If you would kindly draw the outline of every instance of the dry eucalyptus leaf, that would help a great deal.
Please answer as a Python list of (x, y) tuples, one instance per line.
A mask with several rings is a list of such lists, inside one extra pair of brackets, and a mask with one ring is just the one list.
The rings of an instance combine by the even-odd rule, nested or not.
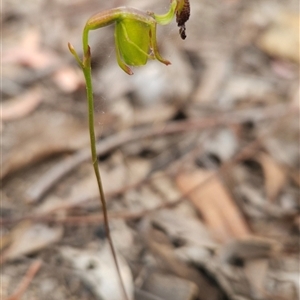
[(14, 241), (14, 237), (22, 235), (25, 230), (30, 226), (30, 222), (28, 221), (23, 221), (14, 227), (13, 229), (6, 233), (2, 235), (1, 236), (1, 245), (0, 249), (2, 250), (6, 247), (10, 245)]
[(283, 59), (290, 60), (299, 63), (300, 58), (299, 53), (299, 13), (295, 14), (287, 12), (284, 12), (279, 15), (275, 23), (266, 30), (260, 37), (257, 42), (257, 45), (264, 51), (270, 55)]
[[(75, 249), (70, 247), (61, 248), (61, 253), (64, 258), (72, 263), (72, 266), (76, 272), (85, 283), (89, 285), (97, 297), (102, 300), (118, 300), (122, 299), (122, 292), (115, 265), (108, 244), (105, 244), (103, 248), (99, 251), (92, 251)], [(133, 292), (134, 290), (132, 274), (126, 262), (122, 257), (118, 255), (118, 260), (121, 274), (129, 299), (133, 300)]]
[(63, 152), (76, 150), (89, 144), (89, 136), (86, 124), (69, 115), (55, 111), (50, 112), (40, 112), (32, 115), (30, 123), (26, 118), (12, 124), (8, 124), (2, 137), (3, 149), (2, 171), (1, 176), (4, 177), (9, 174), (52, 155)]
[(188, 173), (183, 173), (177, 176), (176, 182), (178, 187), (185, 196), (185, 193), (199, 211), (208, 226), (217, 239), (224, 242), (232, 238), (245, 237), (249, 235), (250, 231), (241, 213), (235, 203), (219, 178), (213, 175), (213, 173), (205, 170), (198, 170)]
[(16, 97), (15, 98), (5, 102), (2, 105), (2, 109), (0, 117), (2, 120), (7, 121), (16, 119), (21, 118), (29, 114), (41, 103), (42, 99), (42, 93), (40, 88), (35, 87), (30, 89), (24, 93)]
[(274, 201), (284, 186), (287, 178), (286, 173), (282, 167), (270, 156), (266, 154), (262, 153), (261, 153), (258, 158), (258, 159), (262, 166), (265, 178), (265, 188), (267, 196), (269, 200), (270, 201)]
[(46, 225), (42, 224), (35, 224), (26, 221), (18, 224), (16, 228), (14, 228), (11, 239), (12, 239), (12, 243), (3, 255), (3, 260), (13, 260), (25, 255), (31, 254), (41, 250), (52, 244), (56, 243), (62, 238), (63, 232), (63, 227), (50, 227)]

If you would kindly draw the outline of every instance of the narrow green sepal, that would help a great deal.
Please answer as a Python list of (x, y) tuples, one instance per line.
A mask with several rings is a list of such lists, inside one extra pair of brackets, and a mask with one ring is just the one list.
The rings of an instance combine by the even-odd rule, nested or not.
[(68, 43), (68, 46), (69, 50), (71, 53), (75, 58), (75, 59), (80, 66), (82, 68), (83, 68), (83, 64), (77, 53), (72, 44)]
[(162, 25), (166, 25), (170, 23), (173, 19), (175, 15), (177, 9), (178, 1), (179, 0), (172, 0), (169, 11), (165, 14), (163, 15), (159, 15), (153, 14), (154, 19), (156, 20), (158, 24)]

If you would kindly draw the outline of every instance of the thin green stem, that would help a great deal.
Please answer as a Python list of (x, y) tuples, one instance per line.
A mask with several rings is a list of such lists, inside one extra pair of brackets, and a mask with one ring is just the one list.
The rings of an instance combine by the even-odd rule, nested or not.
[(91, 56), (90, 49), (87, 43), (88, 30), (84, 31), (85, 39), (83, 46), (85, 51), (84, 54), (84, 58), (82, 64), (82, 69), (84, 74), (86, 85), (86, 89), (88, 109), (88, 117), (90, 140), (92, 162), (98, 186), (100, 197), (100, 201), (102, 205), (104, 223), (106, 234), (109, 244), (115, 265), (117, 270), (118, 276), (124, 297), (125, 300), (128, 300), (127, 294), (125, 288), (122, 278), (115, 250), (111, 236), (110, 231), (108, 217), (107, 208), (104, 191), (100, 174), (97, 157), (96, 146), (96, 140), (94, 126), (94, 105), (93, 92), (91, 72)]
[(85, 54), (88, 52), (89, 52), (88, 38), (89, 34), (89, 28), (86, 26), (85, 26), (83, 31), (82, 40), (83, 50), (84, 56), (85, 58)]

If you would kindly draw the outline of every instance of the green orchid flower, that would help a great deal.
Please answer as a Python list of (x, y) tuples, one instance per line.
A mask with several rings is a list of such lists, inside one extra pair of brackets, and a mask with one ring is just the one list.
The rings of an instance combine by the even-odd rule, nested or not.
[[(88, 19), (83, 32), (83, 42), (84, 54), (88, 49), (88, 35), (90, 30), (94, 30), (115, 23), (115, 37), (116, 53), (118, 64), (127, 74), (132, 75), (133, 73), (129, 66), (141, 66), (146, 64), (149, 59), (156, 59), (167, 66), (171, 63), (161, 56), (158, 49), (156, 37), (156, 30), (157, 24), (162, 25), (169, 24), (173, 19), (175, 15), (180, 30), (180, 34), (183, 39), (186, 39), (185, 28), (185, 24), (189, 17), (189, 13), (190, 9), (188, 0), (172, 0), (169, 11), (163, 15), (157, 15), (151, 12), (144, 12), (134, 8), (120, 7), (100, 12)], [(74, 48), (70, 51), (74, 54)]]

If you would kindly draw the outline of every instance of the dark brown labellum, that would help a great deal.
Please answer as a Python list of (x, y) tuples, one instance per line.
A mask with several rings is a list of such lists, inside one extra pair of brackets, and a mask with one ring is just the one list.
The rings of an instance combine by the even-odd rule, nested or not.
[(189, 0), (184, 0), (184, 4), (182, 9), (176, 13), (176, 21), (179, 27), (180, 27), (179, 32), (182, 39), (185, 39), (186, 37), (186, 32), (185, 34), (186, 29), (185, 24), (188, 20), (190, 16), (190, 5)]
[(180, 26), (179, 33), (182, 39), (185, 39), (186, 37), (186, 29), (185, 25), (181, 25), (183, 26)]

